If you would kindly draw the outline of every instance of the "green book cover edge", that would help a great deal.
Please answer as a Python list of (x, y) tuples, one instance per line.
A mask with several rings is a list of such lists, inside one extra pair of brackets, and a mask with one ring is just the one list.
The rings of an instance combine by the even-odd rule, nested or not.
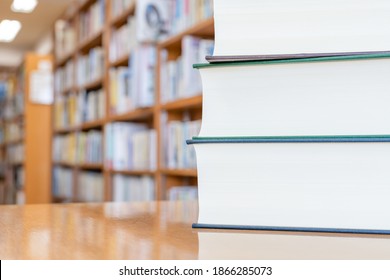
[(356, 55), (335, 56), (325, 57), (306, 58), (286, 59), (279, 60), (259, 61), (250, 61), (242, 62), (244, 61), (232, 62), (223, 62), (215, 64), (206, 63), (194, 64), (192, 67), (198, 69), (205, 68), (224, 67), (239, 66), (262, 65), (275, 64), (296, 63), (315, 62), (340, 61), (347, 60), (356, 60), (371, 59), (390, 58), (390, 54), (377, 53), (373, 52), (372, 54)]
[(310, 136), (304, 135), (306, 136), (239, 136), (217, 137), (197, 137), (199, 136), (192, 137), (192, 140), (196, 140), (200, 141), (205, 140), (214, 140), (218, 141), (223, 140), (290, 140), (311, 139), (321, 139), (325, 140), (330, 139), (328, 140), (337, 139), (371, 139), (369, 138), (376, 139), (390, 139), (390, 135), (314, 135)]

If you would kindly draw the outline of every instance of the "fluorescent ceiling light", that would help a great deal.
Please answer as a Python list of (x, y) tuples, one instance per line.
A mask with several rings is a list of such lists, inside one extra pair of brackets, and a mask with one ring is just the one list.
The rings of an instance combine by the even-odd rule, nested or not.
[(12, 5), (11, 6), (12, 11), (16, 12), (29, 13), (33, 11), (37, 4), (37, 0), (14, 0)]
[(13, 20), (4, 20), (0, 22), (0, 41), (6, 42), (10, 42), (14, 39), (21, 28), (21, 24), (19, 21)]

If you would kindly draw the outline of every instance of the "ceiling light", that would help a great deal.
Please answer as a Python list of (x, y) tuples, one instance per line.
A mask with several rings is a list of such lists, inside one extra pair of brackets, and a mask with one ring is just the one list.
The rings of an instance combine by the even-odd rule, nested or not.
[(16, 12), (29, 13), (33, 11), (37, 4), (37, 0), (14, 0), (12, 5), (11, 6), (12, 11)]
[(14, 39), (21, 28), (21, 24), (19, 21), (13, 20), (4, 20), (0, 22), (0, 41), (6, 42), (10, 42)]

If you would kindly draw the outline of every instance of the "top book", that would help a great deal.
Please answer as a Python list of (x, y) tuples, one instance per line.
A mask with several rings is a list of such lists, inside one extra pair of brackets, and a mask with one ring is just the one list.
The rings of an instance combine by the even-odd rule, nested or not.
[(214, 0), (215, 42), (214, 57), (237, 56), (245, 56), (303, 54), (353, 52), (385, 51), (390, 49), (390, 1), (386, 0), (304, 0), (297, 0), (293, 1), (287, 0)]

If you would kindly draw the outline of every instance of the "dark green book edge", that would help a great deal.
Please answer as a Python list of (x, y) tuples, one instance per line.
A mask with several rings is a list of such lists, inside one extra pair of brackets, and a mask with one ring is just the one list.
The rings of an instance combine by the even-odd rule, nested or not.
[(192, 228), (209, 229), (220, 229), (243, 230), (252, 230), (275, 231), (284, 231), (307, 232), (315, 232), (338, 233), (342, 233), (365, 234), (386, 234), (386, 235), (390, 234), (390, 230), (370, 229), (359, 229), (337, 228), (327, 228), (305, 227), (288, 227), (266, 226), (257, 226), (229, 225), (211, 224), (207, 224), (196, 223), (192, 224)]
[(187, 144), (195, 144), (230, 143), (359, 143), (382, 142), (390, 142), (390, 135), (341, 135), (339, 136), (265, 136), (229, 137), (194, 137), (190, 140), (186, 141)]
[(376, 59), (385, 58), (390, 58), (390, 52), (367, 52), (367, 53), (355, 55), (336, 55), (324, 57), (318, 57), (298, 58), (286, 59), (286, 56), (281, 59), (274, 58), (271, 60), (260, 60), (252, 61), (254, 60), (246, 61), (234, 61), (215, 63), (209, 64), (211, 63), (194, 64), (193, 67), (197, 69), (206, 68), (237, 66), (263, 65), (272, 64), (298, 63), (317, 62), (337, 61), (350, 60)]

